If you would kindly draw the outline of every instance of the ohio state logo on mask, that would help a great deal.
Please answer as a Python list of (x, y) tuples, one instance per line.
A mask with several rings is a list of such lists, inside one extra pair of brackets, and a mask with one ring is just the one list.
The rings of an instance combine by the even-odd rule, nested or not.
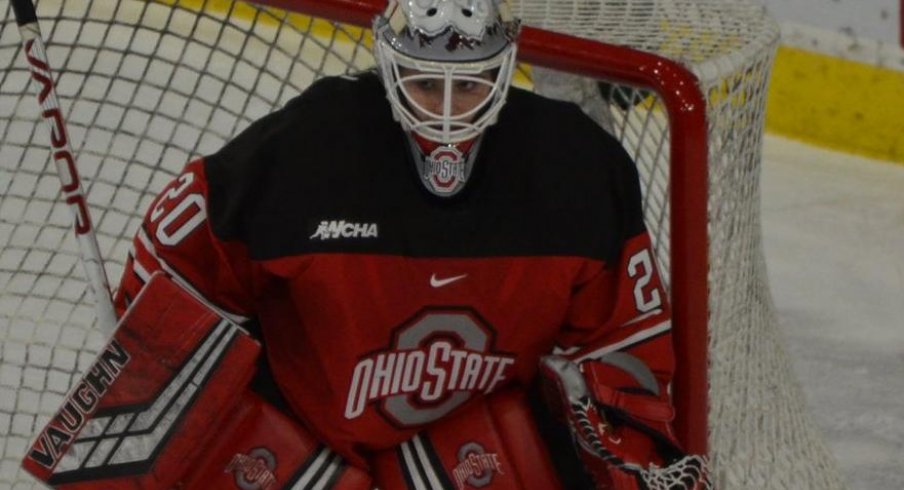
[(433, 307), (427, 307), (397, 329), (388, 349), (370, 354), (358, 361), (353, 371), (346, 402), (345, 417), (350, 420), (361, 416), (370, 404), (377, 404), (376, 409), (392, 424), (401, 427), (415, 427), (437, 420), (463, 404), (477, 392), (490, 393), (513, 377), (514, 356), (493, 350), (495, 332), (474, 310)]
[(463, 156), (462, 152), (453, 146), (439, 146), (426, 157), (423, 177), (429, 188), (435, 193), (442, 196), (454, 194), (466, 183), (467, 175), (466, 160)]

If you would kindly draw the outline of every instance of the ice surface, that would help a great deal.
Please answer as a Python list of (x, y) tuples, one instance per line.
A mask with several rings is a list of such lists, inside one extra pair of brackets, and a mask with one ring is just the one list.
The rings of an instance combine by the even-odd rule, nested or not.
[(887, 490), (904, 488), (904, 165), (882, 162), (820, 149), (771, 135), (765, 142), (762, 187), (763, 235), (770, 285), (786, 346), (816, 422), (826, 438), (852, 490)]

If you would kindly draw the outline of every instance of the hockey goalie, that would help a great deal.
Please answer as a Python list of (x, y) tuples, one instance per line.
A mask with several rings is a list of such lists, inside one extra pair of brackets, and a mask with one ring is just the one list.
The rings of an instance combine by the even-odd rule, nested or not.
[(153, 201), (135, 238), (115, 298), (121, 320), (114, 337), (31, 448), (23, 464), (33, 475), (59, 489), (490, 489), (505, 490), (709, 488), (703, 457), (683, 453), (671, 430), (673, 411), (669, 390), (673, 369), (668, 295), (660, 280), (641, 210), (641, 193), (635, 166), (619, 143), (574, 106), (511, 87), (520, 24), (504, 0), (392, 0), (373, 25), (376, 71), (322, 79), (278, 111), (260, 119), (217, 152), (191, 162)]

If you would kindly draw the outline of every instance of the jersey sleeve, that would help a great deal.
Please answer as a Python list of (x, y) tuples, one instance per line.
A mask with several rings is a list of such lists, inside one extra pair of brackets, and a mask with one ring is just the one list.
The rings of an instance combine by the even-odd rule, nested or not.
[[(608, 188), (609, 204), (617, 217), (613, 232), (618, 236), (618, 245), (608, 259), (598, 262), (588, 260), (582, 275), (575, 284), (565, 324), (557, 341), (562, 354), (580, 365), (598, 396), (611, 396), (613, 400), (624, 400), (639, 394), (647, 395), (661, 410), (657, 409), (658, 429), (669, 434), (668, 423), (672, 416), (669, 386), (673, 378), (675, 363), (671, 333), (671, 312), (668, 295), (658, 269), (649, 233), (644, 225), (640, 187), (636, 168), (625, 153), (621, 152), (613, 167), (613, 185)], [(639, 405), (621, 407), (638, 418), (646, 418)]]
[(566, 323), (558, 343), (568, 357), (578, 362), (600, 358), (614, 352), (628, 353), (639, 359), (654, 372), (664, 385), (670, 381), (674, 365), (671, 341), (670, 305), (659, 274), (648, 234), (644, 231), (626, 241), (617, 262), (613, 266), (600, 268), (574, 291)]
[(186, 288), (205, 300), (233, 321), (241, 323), (253, 315), (253, 268), (244, 245), (236, 241), (222, 241), (213, 232), (208, 217), (208, 190), (203, 160), (199, 159), (188, 164), (182, 173), (172, 180), (152, 202), (133, 241), (119, 286), (114, 296), (114, 301), (118, 314), (122, 314), (154, 272), (162, 271)]

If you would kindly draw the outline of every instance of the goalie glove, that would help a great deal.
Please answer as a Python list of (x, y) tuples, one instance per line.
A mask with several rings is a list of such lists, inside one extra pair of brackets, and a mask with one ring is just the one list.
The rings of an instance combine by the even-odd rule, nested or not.
[(713, 488), (708, 480), (705, 457), (696, 455), (686, 455), (678, 446), (668, 429), (668, 424), (673, 417), (673, 409), (667, 401), (649, 394), (627, 392), (608, 387), (598, 379), (599, 373), (593, 361), (579, 365), (561, 356), (546, 356), (541, 361), (541, 382), (545, 398), (553, 413), (567, 424), (572, 434), (580, 459), (595, 481), (597, 489), (634, 490), (670, 490), (687, 489), (696, 490)]

